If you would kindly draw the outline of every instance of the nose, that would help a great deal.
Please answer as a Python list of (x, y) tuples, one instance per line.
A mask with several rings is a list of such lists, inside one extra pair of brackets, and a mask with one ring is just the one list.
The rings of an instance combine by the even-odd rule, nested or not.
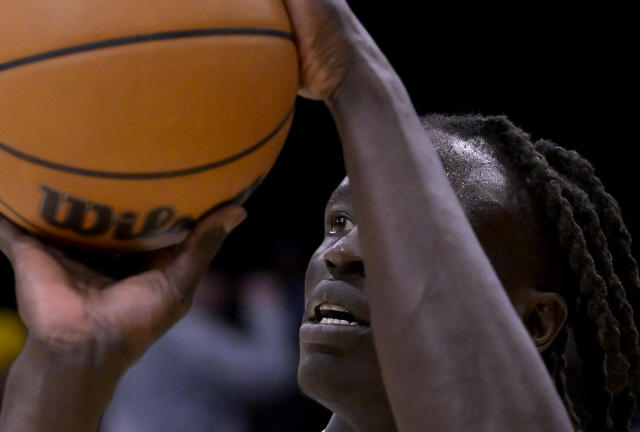
[(328, 248), (324, 256), (325, 265), (331, 275), (337, 278), (352, 277), (365, 277), (364, 263), (362, 258), (359, 240), (356, 227)]

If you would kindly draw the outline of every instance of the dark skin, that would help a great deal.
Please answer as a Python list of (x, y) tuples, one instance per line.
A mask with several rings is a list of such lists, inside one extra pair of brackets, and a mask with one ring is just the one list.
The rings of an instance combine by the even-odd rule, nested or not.
[[(358, 220), (352, 200), (350, 182), (346, 177), (331, 196), (325, 211), (325, 239), (309, 262), (306, 281), (306, 307), (302, 325), (321, 326), (314, 317), (317, 302), (346, 306), (362, 322), (362, 326), (344, 327), (334, 325), (323, 330), (355, 333), (350, 337), (340, 337), (319, 341), (301, 335), (299, 374), (299, 383), (305, 393), (335, 413), (326, 431), (397, 431), (378, 364), (373, 334), (370, 328), (371, 315), (367, 307), (366, 279), (361, 245), (358, 238)], [(565, 300), (557, 291), (563, 279), (556, 263), (556, 253), (544, 229), (535, 217), (534, 206), (519, 181), (516, 172), (507, 168), (493, 155), (488, 143), (465, 141), (439, 133), (433, 140), (448, 177), (480, 242), (496, 270), (507, 293), (539, 352), (546, 350), (566, 321), (568, 312)], [(328, 280), (333, 288), (326, 290)]]
[[(366, 311), (361, 302), (347, 305), (370, 329), (361, 324), (355, 337), (347, 336), (354, 354), (368, 362), (366, 377), (360, 375), (354, 363), (340, 394), (316, 380), (302, 382), (305, 389), (336, 412), (328, 431), (407, 431), (571, 431), (570, 421), (538, 352), (548, 344), (557, 329), (538, 317), (561, 311), (557, 297), (516, 290), (511, 294), (515, 310), (498, 276), (506, 263), (489, 261), (490, 241), (485, 252), (461, 204), (399, 78), (344, 0), (284, 0), (292, 21), (300, 56), (301, 96), (324, 101), (334, 117), (341, 138), (349, 180), (351, 215), (358, 225), (346, 235), (326, 239), (312, 261), (311, 282), (326, 271), (327, 254), (315, 265), (325, 249), (349, 251), (348, 257), (360, 256), (366, 270)], [(0, 221), (0, 248), (11, 260), (16, 273), (20, 311), (30, 331), (27, 346), (11, 369), (0, 425), (0, 431), (94, 431), (119, 378), (143, 351), (185, 312), (196, 281), (216, 251), (221, 227), (232, 228), (243, 214), (237, 213), (204, 221), (170, 263), (117, 283), (96, 275), (89, 290), (76, 264), (59, 257), (4, 221)], [(324, 352), (302, 361), (302, 369), (313, 366), (318, 374), (342, 376), (337, 366), (333, 334), (311, 328), (308, 333), (301, 331), (301, 343), (321, 345)], [(357, 275), (337, 286), (325, 286), (327, 296), (340, 292), (363, 292), (364, 281)], [(538, 307), (521, 309), (516, 299), (549, 298)], [(521, 323), (540, 322), (532, 336)], [(372, 387), (372, 394), (362, 395), (358, 386)], [(336, 269), (345, 253), (332, 255)], [(382, 412), (369, 419), (371, 407), (380, 407)], [(137, 302), (149, 311), (141, 315)]]
[[(198, 281), (226, 237), (247, 216), (243, 208), (233, 204), (204, 217), (183, 244), (147, 255), (149, 266), (144, 272), (118, 280), (97, 272), (85, 264), (71, 259), (56, 247), (43, 244), (0, 216), (0, 250), (10, 259), (15, 275), (17, 300), (21, 318), (29, 330), (25, 347), (12, 367), (5, 390), (0, 430), (23, 431), (45, 430), (83, 431), (96, 430), (100, 418), (120, 377), (144, 352), (148, 347), (187, 312)], [(62, 397), (59, 389), (65, 389)]]
[[(362, 215), (351, 235), (356, 237), (366, 272), (366, 290), (371, 332), (381, 377), (397, 431), (443, 431), (466, 430), (507, 431), (571, 431), (570, 421), (529, 333), (512, 305), (496, 271), (479, 241), (434, 148), (412, 106), (404, 86), (373, 41), (342, 0), (313, 1), (293, 0), (287, 1), (294, 24), (313, 16), (313, 26), (295, 25), (301, 56), (304, 95), (324, 100), (335, 119), (342, 143), (354, 215)], [(376, 417), (380, 424), (370, 424), (367, 412), (359, 409), (358, 397), (371, 398), (379, 406), (382, 397), (360, 394), (333, 406), (337, 414), (328, 427), (329, 431), (351, 430), (391, 430), (388, 415)], [(328, 345), (334, 339), (303, 324), (300, 334), (302, 344)], [(341, 395), (317, 392), (320, 401), (343, 400)], [(321, 357), (327, 369), (342, 377), (324, 353)], [(553, 332), (543, 325), (535, 332), (545, 340)], [(549, 308), (541, 307), (540, 312), (547, 315)], [(319, 251), (329, 246), (326, 239)]]

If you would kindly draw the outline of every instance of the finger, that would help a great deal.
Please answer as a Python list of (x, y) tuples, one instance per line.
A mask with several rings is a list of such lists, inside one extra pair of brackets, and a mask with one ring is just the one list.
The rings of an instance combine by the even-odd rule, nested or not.
[(222, 244), (230, 232), (242, 222), (247, 216), (246, 211), (239, 205), (229, 205), (205, 217), (197, 226), (181, 246), (177, 256), (164, 269), (164, 273), (171, 287), (175, 289), (179, 297), (190, 298), (201, 276), (209, 266), (212, 260), (219, 250)]
[(51, 303), (62, 304), (71, 304), (77, 295), (70, 287), (75, 286), (66, 271), (46, 246), (5, 219), (0, 217), (0, 235), (3, 253), (7, 255), (13, 265), (17, 301), (21, 317), (27, 325), (33, 324), (34, 311), (45, 311), (49, 313), (56, 310)]
[(89, 285), (100, 284), (105, 285), (113, 281), (99, 274), (77, 259), (72, 258), (58, 246), (48, 242), (36, 239), (0, 215), (0, 242), (3, 253), (9, 257), (16, 272), (17, 279), (21, 280), (25, 278), (24, 274), (28, 274), (28, 279), (35, 282), (40, 281), (50, 286), (57, 282), (64, 283), (72, 280)]
[(61, 249), (55, 246), (48, 244), (46, 249), (66, 271), (72, 280), (76, 281), (79, 288), (83, 287), (102, 288), (112, 283), (114, 279), (96, 270), (85, 263), (79, 260), (79, 257), (73, 255), (71, 256)]
[(137, 350), (151, 343), (186, 313), (190, 305), (192, 297), (200, 277), (205, 272), (227, 235), (247, 216), (242, 206), (233, 205), (214, 212), (200, 222), (179, 248), (178, 253), (170, 263), (163, 268), (149, 271), (126, 279), (101, 292), (101, 296), (96, 300), (101, 302), (101, 310), (113, 310), (112, 317), (126, 317), (118, 320), (117, 327), (134, 339), (138, 341)]
[(4, 216), (0, 215), (0, 251), (13, 263), (14, 260), (13, 247), (15, 240), (21, 236), (22, 234), (21, 230), (16, 226), (5, 218)]
[(12, 264), (17, 282), (19, 282), (23, 279), (36, 280), (40, 280), (47, 285), (51, 285), (67, 279), (66, 275), (62, 269), (58, 268), (56, 261), (50, 254), (42, 243), (5, 218), (0, 215), (0, 247), (2, 251), (10, 260)]

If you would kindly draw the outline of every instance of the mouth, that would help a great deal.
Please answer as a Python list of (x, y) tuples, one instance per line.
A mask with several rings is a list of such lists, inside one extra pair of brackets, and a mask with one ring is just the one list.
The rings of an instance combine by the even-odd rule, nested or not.
[(370, 321), (365, 291), (345, 281), (323, 280), (315, 286), (306, 305), (305, 317), (300, 328), (299, 337), (301, 348), (304, 352), (341, 353), (347, 352), (354, 346), (371, 337)]
[(354, 326), (369, 327), (369, 322), (360, 319), (353, 314), (350, 310), (343, 306), (326, 302), (318, 305), (314, 308), (314, 313), (310, 320), (313, 324), (322, 325), (349, 326)]

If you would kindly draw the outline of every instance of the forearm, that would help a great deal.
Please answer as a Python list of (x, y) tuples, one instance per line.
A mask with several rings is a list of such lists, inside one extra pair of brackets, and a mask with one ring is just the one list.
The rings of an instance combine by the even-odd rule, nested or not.
[[(354, 66), (328, 103), (340, 132), (362, 244), (375, 343), (384, 381), (398, 426), (402, 431), (443, 430), (570, 430), (570, 423), (546, 370), (471, 228), (413, 108), (405, 89), (382, 54), (361, 34), (353, 39), (367, 48), (355, 50)], [(354, 32), (364, 31), (357, 25)]]
[(34, 432), (38, 431), (57, 432), (91, 432), (97, 430), (101, 416), (115, 388), (117, 378), (108, 375), (98, 376), (88, 363), (78, 357), (76, 362), (69, 356), (60, 361), (48, 355), (42, 347), (28, 343), (14, 364), (10, 372), (4, 394), (2, 413), (0, 417), (0, 432)]

